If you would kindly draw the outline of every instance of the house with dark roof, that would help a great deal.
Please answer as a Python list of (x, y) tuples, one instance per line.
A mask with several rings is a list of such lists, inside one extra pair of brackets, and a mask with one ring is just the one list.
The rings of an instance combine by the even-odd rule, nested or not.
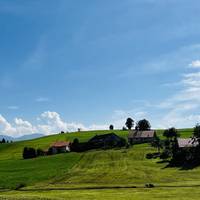
[(126, 142), (125, 139), (120, 137), (114, 133), (108, 133), (110, 134), (97, 135), (90, 139), (87, 143), (89, 149), (104, 148), (111, 148), (124, 146)]
[(128, 139), (129, 143), (132, 144), (148, 143), (150, 143), (154, 141), (156, 136), (156, 132), (154, 130), (144, 131), (133, 130), (129, 130)]
[(56, 141), (58, 142), (54, 142), (51, 146), (50, 148), (52, 152), (52, 154), (62, 153), (69, 152), (70, 150), (71, 142), (67, 141)]

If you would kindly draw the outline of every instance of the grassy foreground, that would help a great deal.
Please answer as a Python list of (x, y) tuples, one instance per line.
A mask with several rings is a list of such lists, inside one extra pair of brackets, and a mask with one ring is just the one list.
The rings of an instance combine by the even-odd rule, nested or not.
[[(145, 158), (146, 154), (157, 150), (149, 145), (136, 145), (128, 149), (119, 149), (102, 151), (102, 150), (89, 151), (84, 153), (71, 153), (52, 156), (42, 157), (30, 160), (22, 160), (21, 156), (21, 152), (24, 146), (31, 146), (35, 147), (46, 148), (53, 142), (57, 140), (72, 140), (77, 137), (82, 141), (86, 141), (95, 134), (107, 133), (108, 131), (77, 133), (49, 136), (38, 139), (10, 144), (0, 145), (0, 189), (0, 199), (84, 199), (139, 199), (188, 199), (188, 194), (190, 199), (199, 199), (200, 177), (200, 168), (196, 168), (192, 170), (181, 170), (177, 168), (166, 168), (167, 163), (160, 163), (158, 159), (149, 160)], [(191, 130), (180, 130), (182, 137), (187, 137), (191, 136)], [(20, 184), (24, 184), (27, 186), (20, 191), (11, 190)], [(153, 183), (156, 188), (148, 189), (143, 187), (147, 183)], [(123, 137), (127, 137), (127, 131), (114, 131)], [(157, 134), (161, 135), (163, 131), (159, 130)], [(121, 187), (121, 189), (116, 189), (116, 187)]]
[(19, 200), (36, 200), (34, 199), (62, 200), (66, 199), (75, 200), (81, 199), (82, 200), (122, 200), (120, 199), (130, 200), (134, 199), (135, 200), (147, 200), (145, 199), (152, 200), (158, 199), (173, 200), (186, 200), (190, 199), (195, 200), (199, 200), (200, 193), (199, 188), (193, 188), (168, 188), (140, 189), (122, 189), (100, 190), (90, 190), (68, 191), (62, 191), (56, 190), (58, 191), (30, 192), (26, 192), (24, 193), (16, 191), (7, 192), (6, 194), (0, 194), (0, 199), (4, 200), (14, 200), (12, 199)]

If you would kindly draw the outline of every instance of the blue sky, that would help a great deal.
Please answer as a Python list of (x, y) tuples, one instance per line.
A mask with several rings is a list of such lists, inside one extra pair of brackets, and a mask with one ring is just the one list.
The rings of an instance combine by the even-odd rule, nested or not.
[(191, 127), (200, 121), (200, 41), (199, 10), (200, 2), (196, 0), (189, 1), (185, 0), (100, 0), (57, 0), (36, 0), (32, 1), (22, 0), (0, 0), (0, 105), (0, 133), (15, 136), (37, 132), (48, 134), (63, 130), (73, 131), (80, 127), (84, 129), (106, 129), (111, 122), (117, 128), (121, 128), (124, 124), (126, 118), (131, 117), (136, 120), (147, 118), (151, 123), (153, 128), (166, 128), (171, 126), (182, 127)]

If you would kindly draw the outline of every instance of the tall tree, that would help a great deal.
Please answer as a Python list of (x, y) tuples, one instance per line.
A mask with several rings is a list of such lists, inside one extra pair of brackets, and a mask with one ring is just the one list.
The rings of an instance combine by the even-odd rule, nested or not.
[(111, 124), (109, 127), (110, 130), (113, 130), (114, 128), (115, 127)]
[(129, 130), (131, 130), (131, 129), (134, 125), (134, 120), (131, 118), (127, 118), (125, 125), (126, 125)]
[(144, 119), (141, 120), (137, 122), (137, 127), (140, 131), (144, 131), (152, 129), (151, 128), (151, 126), (148, 120)]
[(181, 135), (179, 135), (177, 130), (173, 127), (171, 128), (170, 128), (166, 130), (163, 132), (163, 136), (168, 137), (166, 138), (171, 139), (179, 137)]
[(6, 141), (3, 137), (2, 142), (2, 143), (6, 143)]
[(196, 126), (194, 128), (193, 134), (195, 137), (200, 139), (200, 124), (196, 124)]

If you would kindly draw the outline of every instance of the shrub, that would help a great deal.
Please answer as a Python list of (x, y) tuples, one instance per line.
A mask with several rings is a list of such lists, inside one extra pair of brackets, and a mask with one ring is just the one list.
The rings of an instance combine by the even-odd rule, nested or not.
[(41, 149), (37, 149), (37, 156), (44, 156), (45, 154), (45, 152)]
[(48, 150), (47, 155), (53, 155), (53, 148), (51, 146)]
[(160, 158), (160, 159), (164, 159), (162, 160), (170, 158), (170, 152), (166, 150), (165, 151), (161, 153)]
[(76, 137), (73, 141), (73, 143), (72, 143), (70, 148), (71, 150), (72, 151), (76, 151), (74, 152), (79, 151), (79, 145), (80, 147), (79, 142), (79, 141)]
[(146, 158), (148, 159), (152, 159), (160, 157), (160, 153), (159, 152), (157, 153), (150, 153), (146, 154)]
[(36, 150), (33, 148), (24, 147), (23, 152), (23, 157), (24, 159), (28, 159), (37, 157)]

